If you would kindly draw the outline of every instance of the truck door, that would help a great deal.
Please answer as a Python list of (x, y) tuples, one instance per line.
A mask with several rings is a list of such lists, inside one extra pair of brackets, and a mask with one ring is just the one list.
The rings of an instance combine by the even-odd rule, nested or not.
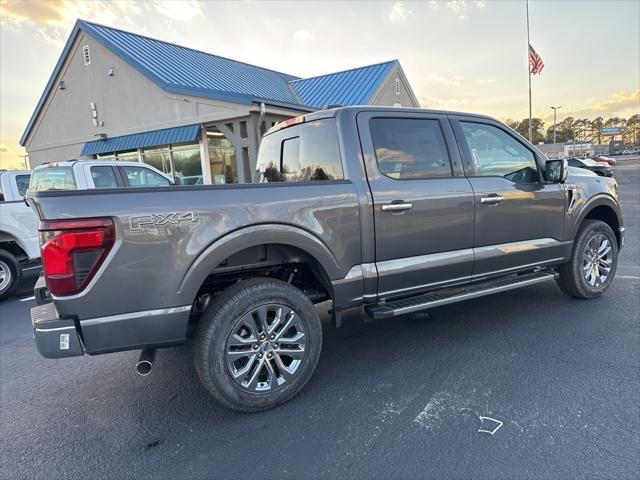
[(565, 195), (562, 185), (544, 182), (542, 171), (545, 159), (535, 151), (514, 132), (498, 122), (476, 117), (452, 117), (452, 123), (463, 157), (463, 166), (475, 193), (475, 225), (474, 248), (475, 258), (474, 277), (482, 277), (541, 265), (546, 262), (556, 263), (570, 253), (571, 244), (564, 242)]
[(375, 227), (375, 256), (378, 275), (378, 295), (380, 299), (413, 294), (437, 286), (452, 284), (470, 279), (473, 266), (474, 197), (469, 180), (463, 176), (460, 158), (449, 122), (444, 115), (406, 112), (383, 112), (368, 111), (358, 114), (358, 127), (364, 156), (365, 168), (373, 201), (373, 211)]

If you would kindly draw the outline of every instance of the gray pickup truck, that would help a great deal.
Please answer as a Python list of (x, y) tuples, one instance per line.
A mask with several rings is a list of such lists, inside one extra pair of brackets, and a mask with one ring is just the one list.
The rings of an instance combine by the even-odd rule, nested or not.
[(360, 307), (373, 319), (386, 319), (447, 304), (553, 280), (570, 296), (586, 299), (601, 296), (612, 284), (624, 235), (616, 181), (582, 169), (569, 168), (565, 160), (548, 160), (540, 151), (502, 123), (484, 116), (436, 111), (369, 107), (351, 107), (319, 111), (278, 124), (263, 137), (253, 184), (216, 186), (183, 186), (169, 191), (163, 188), (28, 193), (28, 200), (38, 215), (44, 273), (53, 302), (32, 309), (36, 345), (43, 356), (53, 358), (141, 349), (138, 372), (149, 374), (157, 348), (183, 344), (193, 338), (194, 365), (205, 388), (224, 405), (241, 411), (258, 411), (279, 405), (298, 393), (313, 374), (322, 348), (322, 327), (314, 304), (331, 300), (333, 323), (339, 327), (345, 309)]

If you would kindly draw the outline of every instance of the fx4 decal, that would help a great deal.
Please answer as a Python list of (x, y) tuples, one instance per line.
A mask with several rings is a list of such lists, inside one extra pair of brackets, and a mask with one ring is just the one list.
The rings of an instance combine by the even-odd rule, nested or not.
[(140, 231), (145, 227), (152, 227), (168, 225), (178, 225), (186, 222), (197, 223), (199, 219), (197, 212), (193, 211), (188, 212), (181, 212), (161, 213), (148, 215), (136, 216), (130, 218), (130, 230), (133, 232)]

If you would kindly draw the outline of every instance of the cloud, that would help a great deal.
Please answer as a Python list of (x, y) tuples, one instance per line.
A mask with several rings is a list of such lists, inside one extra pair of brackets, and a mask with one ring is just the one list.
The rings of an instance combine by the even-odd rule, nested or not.
[(449, 108), (456, 107), (469, 104), (471, 101), (468, 97), (456, 98), (441, 98), (430, 96), (423, 96), (420, 100), (424, 108), (443, 108), (447, 109)]
[(103, 0), (86, 1), (78, 0), (3, 0), (0, 4), (0, 14), (9, 26), (15, 28), (22, 28), (27, 25), (35, 26), (37, 33), (53, 45), (60, 48), (66, 40), (69, 31), (78, 17), (100, 23), (136, 25), (131, 19), (141, 13), (140, 6), (144, 4), (131, 0), (118, 0), (111, 2)]
[(446, 7), (457, 15), (458, 19), (462, 20), (468, 18), (467, 9), (468, 5), (471, 4), (480, 9), (484, 8), (486, 5), (486, 0), (476, 0), (472, 2), (469, 2), (465, 0), (446, 0)]
[(428, 78), (440, 84), (448, 86), (455, 86), (457, 87), (462, 86), (463, 77), (459, 75), (455, 75), (449, 78), (448, 78), (436, 73), (430, 73)]
[(630, 92), (624, 92), (614, 93), (612, 99), (598, 103), (594, 106), (595, 109), (601, 111), (623, 110), (634, 107), (638, 110), (640, 110), (640, 89)]
[(7, 146), (3, 144), (0, 144), (0, 153), (13, 153), (13, 150)]
[(194, 0), (153, 0), (152, 5), (156, 11), (167, 18), (181, 22), (188, 22), (199, 16), (203, 16), (203, 14), (200, 3)]
[[(594, 118), (600, 116), (607, 118), (616, 116), (625, 117), (629, 117), (635, 114), (640, 114), (640, 89), (633, 91), (624, 91), (612, 94), (610, 98), (585, 107), (574, 107), (567, 105), (558, 111), (558, 119), (565, 118), (570, 116), (576, 118)], [(552, 121), (554, 115), (550, 109), (535, 115), (548, 122)]]
[(298, 30), (293, 33), (293, 37), (298, 40), (306, 41), (311, 40), (313, 39), (313, 35), (310, 31), (306, 30)]
[(414, 13), (410, 10), (408, 10), (402, 2), (396, 2), (392, 7), (388, 15), (389, 20), (394, 23), (399, 24), (408, 22), (408, 17)]
[(493, 78), (488, 78), (486, 79), (476, 79), (476, 83), (481, 84), (493, 84), (497, 81)]

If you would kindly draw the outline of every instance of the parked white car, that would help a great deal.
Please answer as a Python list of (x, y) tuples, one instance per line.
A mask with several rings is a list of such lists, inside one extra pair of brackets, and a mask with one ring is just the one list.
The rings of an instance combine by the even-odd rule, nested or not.
[(72, 161), (52, 163), (36, 167), (33, 171), (4, 171), (0, 173), (0, 299), (5, 298), (13, 292), (26, 270), (40, 269), (40, 252), (37, 228), (38, 221), (34, 211), (22, 200), (27, 188), (38, 191), (57, 190), (72, 190), (118, 188), (161, 187), (174, 185), (171, 177), (148, 165), (136, 162), (104, 161), (95, 161)]
[(38, 221), (34, 212), (25, 204), (23, 197), (29, 185), (31, 171), (23, 170), (19, 171), (0, 171), (0, 299), (5, 298), (14, 290), (21, 278), (23, 271), (40, 268), (39, 262), (40, 254), (37, 230)]

